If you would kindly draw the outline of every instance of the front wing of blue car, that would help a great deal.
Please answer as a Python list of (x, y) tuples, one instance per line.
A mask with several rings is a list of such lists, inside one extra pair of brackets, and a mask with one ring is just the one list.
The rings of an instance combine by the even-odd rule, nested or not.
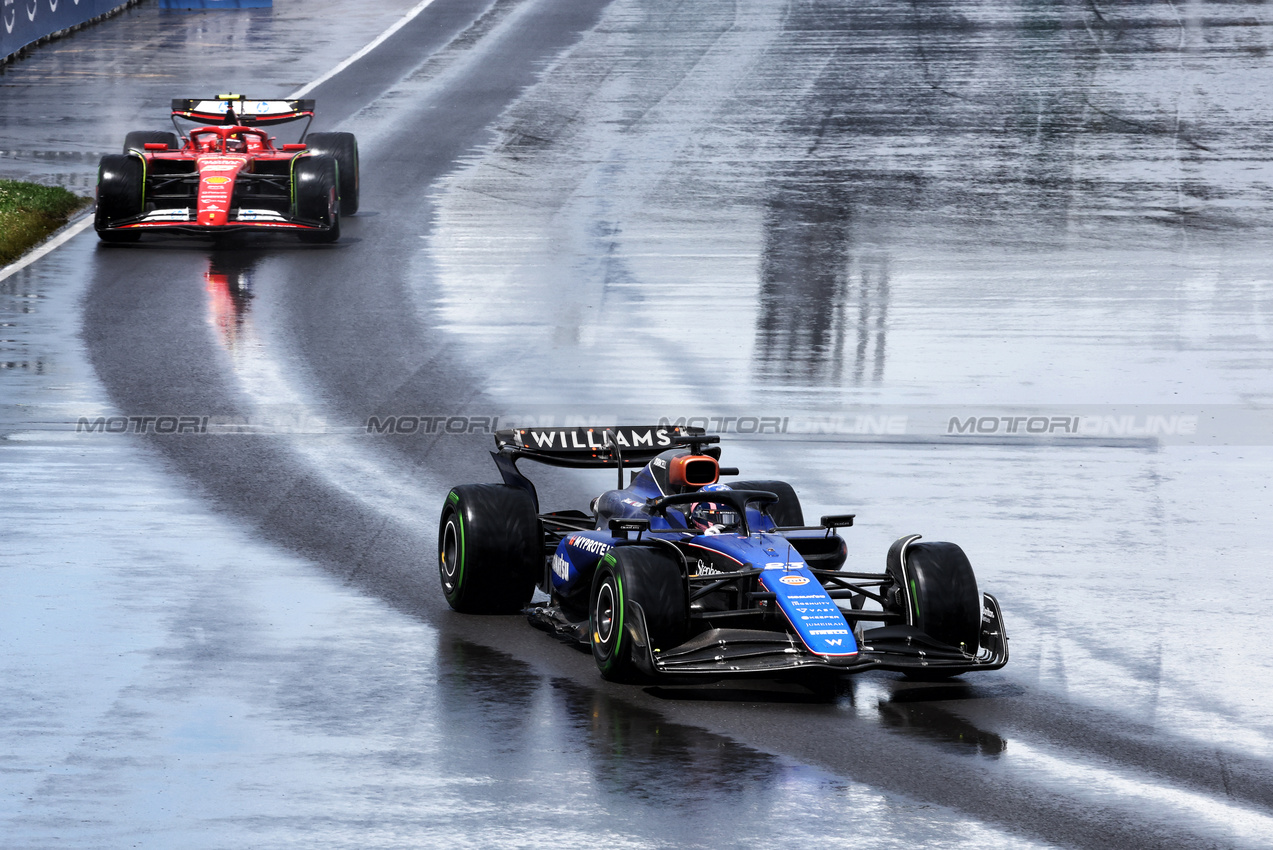
[(821, 655), (810, 652), (795, 634), (782, 631), (716, 628), (703, 632), (678, 647), (664, 649), (651, 647), (645, 633), (644, 618), (639, 614), (628, 624), (635, 647), (634, 657), (645, 674), (661, 679), (690, 678), (729, 678), (760, 677), (793, 672), (856, 673), (872, 669), (940, 675), (999, 669), (1008, 662), (1008, 640), (998, 602), (991, 594), (983, 594), (984, 606), (978, 653), (974, 655), (935, 641), (914, 626), (888, 625), (863, 632), (858, 652), (851, 655)]

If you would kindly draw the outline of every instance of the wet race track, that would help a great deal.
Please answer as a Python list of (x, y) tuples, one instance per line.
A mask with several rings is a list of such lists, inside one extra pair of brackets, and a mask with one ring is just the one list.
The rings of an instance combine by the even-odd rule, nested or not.
[[(1259, 3), (774, 2), (770, 0), (396, 0), (341, 13), (335, 0), (276, 1), (273, 11), (162, 13), (152, 3), (40, 49), (0, 72), (0, 176), (54, 182), (91, 195), (97, 162), (131, 130), (165, 126), (169, 99), (230, 91), (280, 98), (317, 84), (318, 128), (355, 131), (362, 152), (362, 206), (332, 247), (268, 238), (101, 246), (90, 231), (0, 280), (0, 735), (0, 816), (6, 847), (754, 846), (759, 837), (850, 847), (1258, 847), (1273, 835), (1273, 673), (1267, 660), (1273, 503), (1273, 277), (1266, 251), (1273, 228), (1273, 11)], [(597, 424), (694, 417), (725, 432), (723, 460), (752, 477), (792, 481), (809, 515), (851, 511), (850, 567), (879, 570), (889, 543), (908, 532), (960, 543), (1005, 611), (1013, 658), (1004, 670), (931, 684), (877, 672), (841, 682), (832, 702), (789, 686), (632, 687), (603, 683), (589, 657), (532, 630), (522, 618), (454, 615), (437, 587), (437, 514), (450, 484), (494, 480), (484, 422)], [(76, 432), (96, 417), (209, 417), (206, 434)], [(546, 508), (584, 507), (612, 476), (543, 472)], [(322, 78), (397, 22), (403, 25), (360, 61)], [(369, 417), (435, 423), (368, 434)]]

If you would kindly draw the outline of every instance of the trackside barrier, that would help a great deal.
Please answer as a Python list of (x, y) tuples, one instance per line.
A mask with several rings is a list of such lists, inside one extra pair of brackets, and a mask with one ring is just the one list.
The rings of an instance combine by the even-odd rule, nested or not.
[[(27, 48), (60, 37), (76, 29), (111, 16), (143, 1), (141, 0), (0, 0), (0, 66), (18, 57)], [(160, 9), (202, 10), (259, 8), (272, 7), (272, 0), (159, 0)]]
[(63, 35), (90, 23), (118, 13), (142, 0), (0, 0), (0, 66), (17, 57), (26, 48)]
[(272, 0), (159, 0), (160, 9), (185, 10), (245, 9), (250, 8), (261, 8), (272, 7)]
[[(139, 4), (143, 0), (0, 0), (0, 66), (19, 57), (25, 49), (62, 36), (70, 32), (119, 13), (131, 6)], [(273, 0), (159, 0), (160, 9), (189, 10), (237, 9), (271, 7)]]

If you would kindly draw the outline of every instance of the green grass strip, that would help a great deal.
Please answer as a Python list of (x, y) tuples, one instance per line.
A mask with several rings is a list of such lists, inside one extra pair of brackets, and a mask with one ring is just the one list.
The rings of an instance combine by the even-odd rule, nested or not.
[(67, 222), (71, 214), (85, 206), (90, 199), (77, 196), (62, 188), (0, 179), (0, 267), (13, 262)]

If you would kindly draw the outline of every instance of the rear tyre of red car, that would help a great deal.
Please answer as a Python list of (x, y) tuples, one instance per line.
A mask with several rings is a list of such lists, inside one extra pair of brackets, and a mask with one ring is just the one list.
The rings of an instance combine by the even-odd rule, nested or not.
[(905, 569), (900, 555), (901, 545), (907, 538), (902, 538), (890, 549), (886, 570), (899, 592), (893, 596), (899, 606), (907, 606), (906, 620), (935, 640), (974, 655), (978, 653), (982, 618), (982, 600), (970, 562), (961, 548), (955, 544), (943, 542), (912, 542), (905, 547)]
[(108, 229), (115, 223), (138, 216), (142, 213), (144, 182), (144, 164), (137, 156), (112, 154), (102, 157), (99, 166), (96, 207), (94, 224), (100, 238), (107, 242), (136, 242), (140, 237), (140, 231), (112, 231)]
[(458, 612), (477, 614), (507, 614), (520, 612), (531, 600), (535, 583), (544, 570), (542, 533), (534, 501), (529, 492), (500, 484), (475, 484), (454, 487), (449, 493), (440, 517), (439, 534), (439, 572), (443, 591), (449, 605)]
[(779, 501), (768, 506), (768, 514), (778, 527), (799, 527), (804, 525), (802, 508), (798, 497), (791, 485), (781, 481), (765, 481), (730, 481), (729, 486), (736, 490), (758, 490), (772, 492), (779, 497)]
[[(636, 661), (637, 653), (672, 648), (684, 642), (688, 634), (689, 622), (688, 600), (681, 569), (677, 561), (661, 551), (641, 546), (624, 546), (615, 548), (601, 560), (593, 579), (589, 609), (590, 641), (595, 662), (602, 676), (609, 681), (629, 682), (642, 680), (643, 674)], [(643, 618), (649, 649), (636, 646), (638, 616)]]
[(306, 222), (319, 224), (323, 229), (300, 231), (301, 241), (317, 243), (329, 243), (337, 241), (340, 235), (339, 217), (340, 211), (338, 184), (338, 168), (336, 160), (328, 156), (305, 156), (297, 161), (293, 174), (296, 217)]
[(339, 173), (339, 192), (342, 215), (353, 215), (358, 211), (360, 184), (358, 150), (354, 134), (344, 132), (309, 133), (305, 138), (305, 142), (311, 154), (329, 156), (337, 161)]
[(132, 131), (127, 134), (122, 151), (126, 154), (134, 150), (140, 153), (144, 152), (146, 144), (164, 144), (168, 150), (176, 150), (180, 149), (180, 142), (176, 134), (170, 131)]

